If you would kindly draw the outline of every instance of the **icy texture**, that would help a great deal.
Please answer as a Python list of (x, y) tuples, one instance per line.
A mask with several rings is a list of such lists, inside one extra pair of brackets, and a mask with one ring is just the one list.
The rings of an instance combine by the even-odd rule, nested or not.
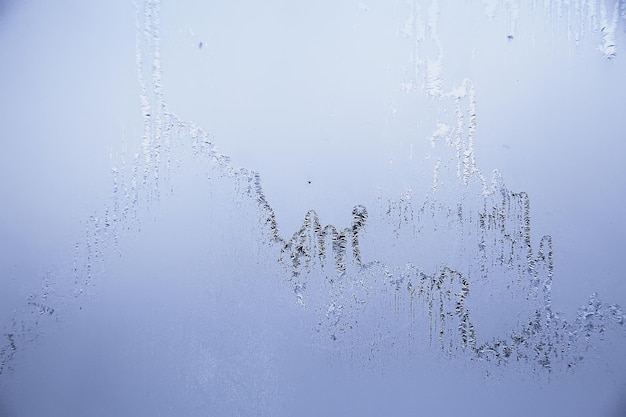
[[(618, 328), (623, 333), (624, 313), (620, 306), (604, 304), (594, 293), (574, 318), (566, 319), (551, 308), (551, 291), (554, 272), (551, 236), (544, 236), (535, 247), (532, 243), (530, 198), (526, 193), (510, 191), (497, 171), (488, 180), (475, 162), (476, 94), (470, 79), (446, 92), (443, 81), (443, 54), (437, 33), (438, 1), (432, 1), (426, 10), (415, 0), (403, 33), (415, 41), (413, 72), (405, 86), (408, 93), (425, 94), (452, 110), (440, 116), (431, 137), (432, 185), (423, 191), (418, 180), (400, 196), (380, 194), (367, 205), (355, 205), (350, 225), (326, 225), (313, 209), (304, 215), (301, 227), (290, 236), (281, 231), (270, 202), (264, 194), (260, 174), (233, 165), (228, 157), (219, 152), (209, 133), (169, 111), (161, 87), (159, 0), (141, 2), (138, 12), (137, 41), (137, 63), (144, 132), (140, 148), (128, 163), (124, 158), (112, 168), (113, 194), (110, 205), (87, 221), (84, 241), (76, 243), (73, 265), (53, 267), (43, 279), (41, 292), (32, 295), (4, 328), (0, 354), (0, 375), (12, 369), (22, 350), (27, 350), (52, 325), (79, 312), (99, 286), (106, 287), (108, 270), (115, 268), (128, 244), (153, 218), (159, 222), (159, 207), (177, 199), (181, 182), (176, 178), (193, 173), (205, 186), (204, 191), (232, 206), (217, 211), (203, 220), (220, 238), (207, 234), (208, 258), (225, 255), (218, 247), (225, 242), (242, 244), (241, 263), (253, 258), (259, 265), (258, 277), (248, 277), (241, 289), (249, 301), (254, 290), (269, 297), (282, 297), (267, 291), (276, 281), (305, 319), (316, 350), (358, 363), (385, 363), (399, 357), (412, 359), (424, 352), (438, 351), (448, 358), (464, 358), (504, 365), (519, 361), (535, 369), (567, 369), (578, 363), (599, 337)], [(616, 30), (626, 17), (624, 2), (562, 1), (543, 3), (544, 12), (568, 17), (569, 36), (577, 40), (590, 31), (602, 32), (601, 51), (606, 58), (616, 57)], [(239, 379), (247, 381), (235, 364), (203, 353), (203, 347), (194, 348), (207, 373), (195, 375), (219, 393), (236, 393)], [(512, 40), (517, 33), (520, 2), (485, 2), (485, 14), (493, 17), (504, 6), (510, 14)], [(263, 357), (253, 348), (236, 355), (257, 352), (259, 368), (247, 370), (263, 379)], [(240, 406), (246, 392), (242, 393), (229, 406)], [(227, 321), (229, 313), (215, 311), (215, 316)], [(235, 238), (224, 235), (230, 222)], [(259, 401), (272, 395), (269, 391), (258, 396)], [(531, 10), (539, 9), (539, 2), (532, 2)], [(283, 319), (292, 325), (298, 318)], [(227, 383), (219, 375), (231, 378)]]
[(492, 19), (504, 8), (509, 17), (509, 39), (515, 39), (520, 24), (522, 3), (529, 11), (530, 16), (536, 13), (543, 13), (555, 21), (565, 20), (567, 27), (567, 39), (577, 42), (591, 34), (599, 33), (601, 37), (598, 48), (605, 58), (611, 59), (615, 57), (617, 49), (616, 40), (616, 34), (619, 25), (624, 26), (626, 22), (626, 7), (623, 1), (617, 0), (606, 1), (602, 0), (535, 0), (528, 2), (522, 2), (518, 0), (512, 0), (500, 2), (493, 0), (485, 0), (485, 15)]

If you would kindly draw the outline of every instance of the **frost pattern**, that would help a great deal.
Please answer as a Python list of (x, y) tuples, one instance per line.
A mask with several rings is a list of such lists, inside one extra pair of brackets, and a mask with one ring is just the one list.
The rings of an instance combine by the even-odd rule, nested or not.
[[(504, 365), (518, 360), (543, 369), (569, 368), (580, 360), (595, 338), (615, 327), (624, 327), (624, 312), (619, 306), (604, 304), (595, 293), (570, 322), (552, 310), (550, 296), (553, 282), (552, 239), (544, 235), (537, 248), (532, 246), (529, 195), (507, 189), (498, 171), (488, 181), (478, 169), (474, 156), (476, 121), (475, 93), (470, 79), (446, 93), (442, 86), (443, 51), (437, 33), (439, 2), (435, 0), (425, 9), (415, 0), (402, 33), (416, 43), (412, 58), (415, 81), (404, 84), (406, 92), (422, 92), (455, 110), (440, 119), (430, 139), (436, 158), (432, 185), (423, 197), (410, 188), (400, 196), (379, 196), (373, 206), (355, 205), (350, 226), (324, 225), (314, 210), (305, 214), (301, 227), (289, 238), (282, 237), (272, 206), (264, 195), (260, 174), (243, 168), (235, 168), (227, 156), (219, 152), (210, 136), (192, 122), (184, 121), (168, 109), (161, 87), (159, 0), (148, 0), (138, 3), (136, 57), (144, 131), (141, 146), (128, 167), (124, 158), (110, 170), (113, 178), (112, 201), (100, 214), (91, 216), (86, 223), (84, 241), (76, 243), (71, 268), (52, 267), (43, 279), (40, 293), (32, 295), (4, 329), (0, 353), (0, 375), (10, 369), (19, 350), (33, 344), (47, 327), (80, 310), (88, 295), (105, 280), (107, 263), (119, 255), (120, 241), (140, 231), (142, 222), (164, 197), (174, 192), (172, 179), (183, 165), (195, 163), (211, 187), (216, 178), (228, 178), (241, 203), (257, 214), (263, 239), (258, 243), (283, 266), (285, 286), (304, 311), (315, 311), (317, 347), (334, 349), (356, 359), (384, 360), (395, 352), (435, 348), (449, 356), (463, 356)], [(616, 57), (616, 28), (626, 20), (626, 2), (616, 0), (610, 9), (601, 1), (544, 1), (544, 12), (567, 18), (570, 36), (577, 41), (588, 32), (601, 31), (604, 57)], [(486, 2), (485, 13), (492, 18), (503, 4), (510, 12), (512, 37), (519, 20), (520, 1)], [(489, 316), (503, 314), (507, 327), (490, 328)], [(513, 314), (507, 310), (513, 304), (521, 310)], [(538, 1), (532, 1), (531, 11), (538, 10)], [(66, 302), (68, 295), (76, 301)]]
[[(598, 49), (605, 58), (611, 59), (615, 57), (617, 49), (615, 40), (619, 25), (626, 26), (626, 6), (623, 0), (600, 1), (596, 0), (533, 0), (522, 4), (529, 9), (529, 17), (541, 12), (553, 20), (565, 20), (567, 27), (567, 34), (568, 40), (578, 43), (585, 38), (595, 34), (601, 34)], [(491, 0), (482, 0), (485, 6), (484, 12), (487, 17), (492, 19), (500, 12), (506, 12), (509, 19), (509, 39), (514, 39), (517, 33), (521, 18), (521, 0), (507, 0), (503, 1)]]

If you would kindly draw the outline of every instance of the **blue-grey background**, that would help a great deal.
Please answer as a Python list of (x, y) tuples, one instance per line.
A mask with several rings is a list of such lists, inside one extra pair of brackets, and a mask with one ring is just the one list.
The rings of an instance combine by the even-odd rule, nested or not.
[[(626, 305), (626, 286), (621, 260), (626, 251), (623, 203), (626, 179), (623, 167), (626, 98), (623, 1), (616, 33), (617, 53), (611, 60), (602, 56), (602, 34), (583, 11), (578, 19), (573, 6), (587, 1), (571, 1), (562, 16), (545, 12), (541, 1), (534, 12), (516, 2), (385, 2), (381, 1), (234, 3), (164, 1), (161, 6), (161, 54), (163, 93), (170, 111), (209, 132), (220, 151), (232, 158), (233, 164), (260, 172), (264, 191), (285, 237), (297, 230), (307, 209), (316, 209), (325, 224), (349, 225), (353, 205), (371, 203), (380, 192), (397, 196), (417, 177), (425, 195), (432, 179), (427, 157), (430, 134), (445, 104), (422, 89), (414, 60), (415, 36), (404, 29), (416, 7), (426, 16), (433, 5), (438, 5), (437, 31), (442, 55), (443, 93), (471, 78), (476, 92), (477, 120), (475, 158), (485, 177), (498, 168), (509, 189), (530, 194), (533, 245), (546, 233), (554, 238), (555, 275), (551, 298), (555, 309), (572, 317), (593, 291), (608, 302)], [(316, 352), (309, 363), (292, 357), (306, 352), (307, 331), (293, 330), (271, 346), (246, 347), (240, 355), (257, 354), (255, 369), (216, 367), (225, 377), (204, 406), (184, 387), (182, 372), (136, 363), (148, 351), (157, 350), (160, 362), (178, 363), (202, 350), (180, 338), (180, 354), (158, 351), (159, 336), (137, 336), (134, 328), (149, 329), (152, 321), (168, 322), (165, 328), (209, 331), (193, 321), (204, 300), (198, 297), (194, 280), (174, 294), (168, 280), (210, 271), (213, 284), (228, 293), (232, 276), (253, 274), (256, 267), (235, 262), (206, 260), (206, 253), (195, 253), (203, 244), (204, 207), (236, 223), (219, 254), (262, 251), (245, 239), (247, 223), (228, 211), (228, 182), (205, 195), (192, 167), (182, 167), (178, 190), (159, 212), (147, 213), (142, 231), (124, 242), (124, 261), (109, 264), (110, 279), (101, 281), (83, 316), (61, 319), (23, 360), (23, 367), (1, 384), (0, 403), (9, 415), (27, 415), (40, 406), (56, 415), (231, 415), (269, 408), (272, 399), (289, 390), (294, 391), (278, 413), (402, 415), (457, 411), (545, 415), (623, 415), (625, 386), (622, 338), (612, 336), (574, 373), (543, 380), (540, 388), (511, 371), (492, 379), (464, 363), (421, 362), (423, 374), (392, 372), (371, 375), (365, 370), (332, 371), (316, 364)], [(82, 240), (89, 217), (106, 205), (111, 196), (111, 167), (132, 159), (141, 146), (142, 127), (136, 57), (136, 8), (132, 1), (97, 3), (17, 0), (0, 2), (0, 112), (2, 147), (0, 166), (0, 317), (7, 323), (22, 310), (29, 295), (41, 290), (42, 277), (73, 262), (75, 242)], [(201, 340), (215, 349), (215, 359), (229, 364), (230, 350), (259, 331), (245, 326), (228, 334), (229, 323), (250, 323), (253, 317), (266, 315), (270, 329), (280, 328), (282, 318), (271, 309), (297, 314), (290, 302), (266, 289), (267, 293), (241, 292), (246, 308), (214, 313), (224, 324)], [(99, 377), (83, 395), (75, 395), (87, 377), (82, 372)], [(213, 336), (227, 332), (223, 348), (212, 346)], [(420, 52), (436, 57), (436, 46), (422, 43)], [(273, 359), (294, 371), (272, 373)], [(136, 350), (129, 354), (116, 347), (127, 340)], [(275, 384), (264, 392), (256, 382), (268, 380)], [(247, 389), (260, 403), (245, 405)], [(611, 15), (615, 1), (601, 1)], [(60, 294), (65, 286), (61, 279), (54, 284)], [(115, 366), (97, 365), (102, 356)], [(175, 251), (161, 242), (177, 241)], [(76, 348), (66, 353), (64, 340)], [(198, 369), (194, 362), (181, 369)]]

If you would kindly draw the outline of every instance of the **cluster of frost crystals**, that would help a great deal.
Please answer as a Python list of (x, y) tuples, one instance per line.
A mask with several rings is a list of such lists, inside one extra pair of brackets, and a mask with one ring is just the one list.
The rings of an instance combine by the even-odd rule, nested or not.
[(550, 298), (554, 272), (551, 236), (544, 236), (534, 248), (531, 237), (530, 197), (525, 193), (508, 191), (498, 171), (489, 182), (480, 174), (473, 157), (473, 136), (475, 129), (475, 109), (473, 93), (468, 82), (467, 94), (456, 96), (456, 110), (447, 121), (440, 121), (433, 135), (434, 155), (438, 155), (431, 190), (421, 196), (410, 189), (397, 198), (380, 196), (371, 208), (355, 206), (353, 223), (342, 230), (330, 225), (322, 226), (315, 212), (308, 212), (301, 227), (288, 242), (281, 242), (280, 260), (290, 272), (289, 280), (298, 303), (317, 312), (317, 329), (320, 345), (349, 352), (350, 357), (381, 360), (380, 355), (390, 356), (392, 352), (436, 348), (450, 356), (463, 355), (500, 364), (523, 361), (547, 369), (567, 369), (581, 359), (592, 336), (623, 325), (623, 312), (619, 306), (603, 304), (595, 294), (574, 320), (568, 321), (552, 310)]
[[(316, 328), (321, 346), (346, 352), (347, 356), (371, 360), (399, 356), (411, 350), (423, 352), (436, 346), (447, 356), (462, 356), (504, 364), (523, 362), (548, 370), (570, 368), (582, 359), (595, 335), (602, 335), (610, 328), (623, 327), (624, 313), (619, 306), (605, 304), (594, 294), (576, 317), (567, 319), (551, 309), (551, 293), (554, 274), (552, 240), (549, 235), (538, 240), (531, 235), (530, 197), (526, 193), (510, 191), (496, 170), (489, 180), (482, 175), (475, 161), (476, 95), (471, 79), (445, 92), (443, 47), (438, 32), (441, 2), (434, 0), (426, 3), (411, 1), (410, 15), (400, 32), (414, 42), (408, 81), (402, 84), (406, 94), (426, 94), (442, 107), (430, 139), (432, 146), (428, 161), (432, 166), (432, 182), (427, 191), (418, 179), (399, 196), (382, 196), (365, 207), (355, 206), (355, 212), (368, 212), (366, 224), (356, 217), (352, 224), (342, 229), (322, 225), (314, 212), (307, 213), (301, 227), (287, 243), (281, 242), (281, 262), (286, 266), (297, 302), (317, 312)], [(607, 59), (616, 56), (615, 34), (620, 18), (625, 16), (623, 3), (615, 1), (609, 11), (605, 2), (545, 2), (541, 11), (536, 1), (526, 10), (530, 15), (541, 12), (567, 19), (568, 37), (577, 41), (588, 33), (602, 33), (602, 51)], [(494, 2), (487, 3), (486, 12), (491, 19), (504, 7), (511, 17), (509, 40), (514, 39), (521, 15), (519, 2)]]
[[(485, 5), (485, 15), (490, 18), (494, 18), (498, 12), (508, 13), (509, 19), (509, 39), (513, 39), (517, 34), (520, 25), (528, 22), (524, 19), (531, 19), (534, 14), (541, 13), (556, 24), (560, 21), (564, 21), (567, 29), (567, 39), (578, 43), (583, 39), (590, 37), (598, 43), (597, 50), (602, 54), (604, 58), (611, 59), (615, 57), (617, 52), (617, 37), (622, 33), (626, 32), (626, 6), (622, 0), (534, 0), (525, 4), (519, 0), (509, 0), (505, 1), (493, 0), (484, 1)], [(523, 5), (529, 10), (523, 17)]]
[[(206, 191), (248, 215), (241, 225), (254, 218), (254, 228), (227, 228), (219, 215), (205, 220), (224, 236), (233, 231), (238, 233), (231, 242), (248, 242), (245, 249), (272, 263), (241, 291), (254, 292), (274, 279), (285, 284), (280, 288), (292, 296), (301, 313), (313, 320), (310, 327), (320, 351), (338, 352), (356, 360), (384, 360), (437, 350), (447, 356), (465, 357), (505, 364), (520, 360), (548, 369), (571, 366), (580, 360), (590, 342), (614, 328), (624, 326), (624, 314), (620, 306), (603, 304), (595, 293), (572, 321), (552, 310), (550, 297), (554, 274), (551, 237), (545, 235), (535, 246), (531, 235), (530, 198), (526, 193), (509, 191), (497, 171), (489, 180), (482, 175), (475, 162), (476, 100), (472, 82), (467, 80), (447, 93), (443, 89), (443, 51), (437, 34), (439, 1), (433, 0), (425, 10), (415, 0), (404, 32), (415, 40), (412, 81), (403, 85), (408, 93), (423, 94), (452, 111), (442, 113), (431, 134), (432, 181), (426, 188), (418, 181), (399, 196), (381, 195), (366, 204), (355, 204), (348, 225), (326, 225), (313, 209), (304, 215), (301, 227), (288, 238), (281, 234), (271, 203), (263, 192), (260, 174), (233, 166), (229, 158), (218, 151), (209, 133), (169, 111), (161, 87), (159, 0), (139, 2), (137, 36), (137, 61), (143, 128), (141, 146), (134, 155), (124, 157), (112, 168), (113, 186), (110, 204), (86, 221), (84, 241), (76, 243), (71, 265), (51, 268), (42, 281), (41, 291), (29, 297), (23, 309), (4, 325), (0, 347), (0, 375), (10, 369), (20, 351), (36, 341), (49, 324), (76, 313), (98, 285), (103, 285), (109, 267), (123, 255), (124, 241), (141, 232), (143, 222), (158, 217), (158, 207), (164, 199), (176, 200), (181, 170), (206, 180)], [(545, 2), (545, 9), (578, 19), (580, 31), (600, 30), (604, 39), (603, 52), (608, 57), (615, 56), (615, 32), (626, 15), (624, 1), (613, 4), (582, 1)], [(207, 255), (218, 254), (221, 241), (209, 240)], [(504, 2), (516, 20), (520, 2)], [(497, 13), (499, 2), (487, 5), (488, 14)], [(216, 210), (231, 222), (236, 222), (232, 213)], [(218, 375), (205, 376), (218, 387)], [(235, 365), (224, 372), (236, 378)], [(240, 253), (242, 263), (250, 258)], [(207, 363), (217, 363), (207, 356)]]

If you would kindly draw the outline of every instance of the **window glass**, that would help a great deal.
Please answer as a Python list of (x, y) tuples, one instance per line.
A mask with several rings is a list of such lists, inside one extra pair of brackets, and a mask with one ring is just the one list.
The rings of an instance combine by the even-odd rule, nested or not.
[(626, 380), (624, 310), (626, 287), (621, 263), (624, 252), (624, 131), (626, 2), (618, 0), (377, 1), (367, 0), (300, 2), (118, 0), (96, 5), (72, 0), (62, 6), (27, 0), (0, 2), (1, 111), (3, 127), (0, 281), (0, 415), (419, 415), (624, 415)]

